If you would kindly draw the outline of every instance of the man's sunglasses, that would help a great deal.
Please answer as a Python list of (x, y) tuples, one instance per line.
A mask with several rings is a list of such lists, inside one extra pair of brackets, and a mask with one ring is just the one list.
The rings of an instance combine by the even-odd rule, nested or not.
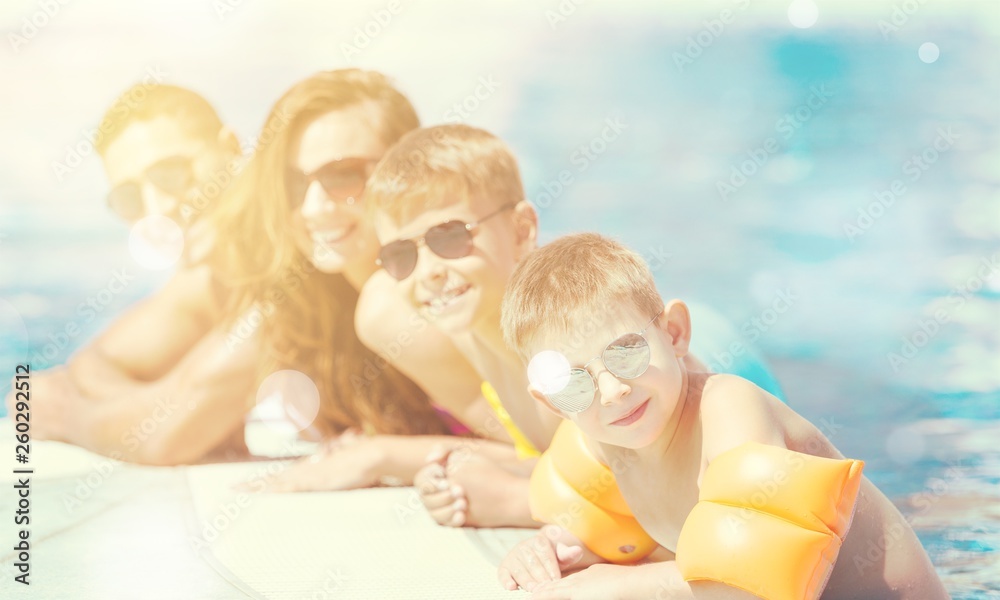
[(364, 191), (368, 179), (378, 159), (355, 157), (348, 157), (329, 162), (319, 167), (310, 173), (306, 173), (290, 168), (286, 171), (285, 182), (289, 205), (293, 208), (297, 208), (303, 203), (308, 189), (314, 181), (318, 181), (330, 199), (348, 204), (354, 204)]
[[(144, 171), (142, 178), (168, 194), (181, 198), (192, 188), (195, 178), (191, 159), (183, 156), (173, 156), (162, 159), (150, 166)], [(122, 183), (111, 190), (107, 197), (107, 203), (110, 209), (128, 222), (134, 222), (143, 217), (146, 211), (142, 195), (142, 180), (131, 180)]]
[(459, 220), (449, 220), (429, 228), (422, 237), (394, 241), (380, 248), (377, 264), (383, 268), (397, 280), (403, 280), (413, 272), (417, 263), (419, 246), (426, 244), (429, 249), (441, 258), (454, 259), (469, 256), (473, 250), (473, 230), (483, 222), (505, 211), (514, 207), (515, 203), (510, 203), (470, 224)]
[(597, 393), (598, 385), (593, 375), (587, 370), (587, 366), (596, 360), (601, 360), (608, 371), (619, 379), (635, 379), (647, 371), (651, 354), (644, 332), (658, 319), (658, 314), (639, 332), (625, 334), (607, 345), (600, 356), (590, 360), (581, 368), (571, 368), (568, 374), (559, 374), (552, 380), (567, 384), (558, 391), (544, 394), (547, 400), (555, 407), (566, 412), (575, 413), (583, 411), (590, 407)]

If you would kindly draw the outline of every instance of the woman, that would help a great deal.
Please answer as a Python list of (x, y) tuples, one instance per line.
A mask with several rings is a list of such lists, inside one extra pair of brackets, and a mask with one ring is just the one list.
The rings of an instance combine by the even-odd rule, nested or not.
[[(231, 321), (259, 322), (264, 352), (261, 374), (280, 369), (298, 369), (313, 379), (320, 392), (319, 414), (309, 429), (313, 435), (329, 439), (350, 430), (362, 430), (368, 437), (350, 436), (289, 470), (273, 483), (274, 490), (341, 489), (373, 485), (381, 481), (410, 482), (427, 454), (448, 433), (468, 433), (470, 428), (504, 441), (503, 428), (488, 426), (492, 417), (479, 396), (480, 379), (448, 340), (393, 294), (366, 293), (389, 330), (404, 332), (407, 343), (388, 349), (395, 364), (406, 366), (406, 375), (366, 347), (355, 333), (354, 320), (359, 291), (378, 270), (375, 261), (379, 246), (363, 208), (363, 187), (377, 160), (404, 134), (420, 125), (412, 105), (382, 74), (351, 69), (318, 73), (292, 87), (273, 107), (252, 160), (215, 215), (220, 237), (214, 258), (234, 289), (227, 311)], [(461, 418), (466, 428), (435, 407), (430, 398)], [(447, 364), (448, 380), (432, 375)], [(506, 457), (509, 447), (497, 444), (497, 450)]]

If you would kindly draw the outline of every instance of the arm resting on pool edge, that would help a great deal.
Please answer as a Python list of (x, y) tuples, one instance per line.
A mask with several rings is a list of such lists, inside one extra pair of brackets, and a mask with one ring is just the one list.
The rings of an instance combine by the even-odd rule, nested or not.
[(257, 345), (253, 339), (229, 347), (225, 331), (215, 330), (203, 338), (167, 376), (138, 390), (101, 402), (95, 403), (79, 411), (79, 425), (70, 432), (67, 441), (99, 453), (137, 463), (163, 466), (195, 463), (243, 427), (245, 415), (252, 406), (253, 386), (256, 380)]
[[(140, 390), (171, 373), (210, 330), (217, 319), (211, 272), (206, 265), (180, 269), (164, 287), (128, 309), (94, 340), (81, 348), (66, 363), (76, 386), (84, 395), (98, 401), (113, 399), (121, 394)], [(127, 272), (122, 269), (121, 274), (127, 278)]]

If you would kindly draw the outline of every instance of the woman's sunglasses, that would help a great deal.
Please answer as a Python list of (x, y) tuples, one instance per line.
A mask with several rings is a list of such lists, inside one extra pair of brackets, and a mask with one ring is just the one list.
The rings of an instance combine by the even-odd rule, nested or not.
[(596, 360), (601, 360), (608, 371), (619, 379), (635, 379), (647, 371), (651, 354), (644, 332), (658, 319), (658, 314), (639, 332), (625, 334), (607, 345), (600, 356), (590, 360), (581, 368), (571, 368), (568, 375), (561, 373), (552, 380), (567, 384), (558, 391), (544, 394), (547, 400), (555, 407), (566, 412), (575, 413), (583, 411), (590, 407), (597, 393), (597, 382), (593, 375), (587, 370), (587, 366)]
[(288, 201), (292, 208), (298, 208), (303, 202), (308, 189), (313, 181), (318, 181), (330, 199), (348, 204), (354, 204), (364, 191), (368, 179), (378, 159), (355, 157), (348, 157), (329, 162), (319, 167), (310, 173), (306, 173), (290, 168), (286, 171), (285, 182)]
[(417, 263), (419, 246), (426, 244), (429, 249), (441, 258), (454, 259), (469, 256), (473, 250), (473, 230), (483, 222), (513, 207), (516, 203), (509, 203), (473, 223), (468, 223), (458, 220), (449, 220), (428, 229), (422, 237), (398, 240), (381, 247), (379, 253), (379, 257), (376, 262), (397, 280), (403, 280), (413, 272)]
[[(163, 159), (148, 167), (141, 177), (161, 190), (175, 197), (182, 198), (193, 186), (195, 178), (191, 159), (183, 156), (171, 156)], [(106, 198), (110, 209), (128, 222), (133, 222), (143, 217), (146, 211), (142, 195), (142, 180), (132, 180), (121, 183), (111, 190)]]

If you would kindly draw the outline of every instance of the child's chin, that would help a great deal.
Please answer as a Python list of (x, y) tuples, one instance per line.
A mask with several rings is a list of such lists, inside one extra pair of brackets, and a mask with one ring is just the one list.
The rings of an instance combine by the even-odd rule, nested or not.
[(435, 325), (437, 329), (447, 334), (456, 335), (466, 333), (473, 327), (477, 316), (473, 306), (460, 300), (458, 304), (439, 311), (435, 311), (423, 306), (419, 308), (422, 315)]
[(646, 424), (648, 426), (637, 429), (617, 432), (617, 442), (610, 442), (621, 447), (633, 450), (640, 450), (655, 443), (662, 432), (662, 428), (650, 427)]

